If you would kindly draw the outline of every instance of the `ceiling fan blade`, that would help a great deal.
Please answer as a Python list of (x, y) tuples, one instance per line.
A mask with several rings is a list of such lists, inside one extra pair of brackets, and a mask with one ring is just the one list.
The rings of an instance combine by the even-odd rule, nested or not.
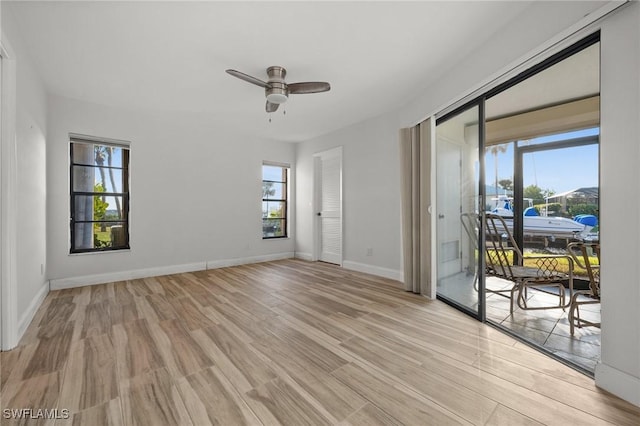
[(259, 79), (236, 70), (231, 69), (227, 69), (226, 72), (231, 75), (245, 81), (256, 85), (265, 88), (270, 88), (271, 86), (267, 83)]
[(326, 82), (302, 82), (296, 83), (288, 84), (288, 89), (291, 94), (303, 94), (324, 92), (330, 90), (330, 84)]
[(265, 108), (267, 113), (275, 112), (278, 109), (279, 105), (279, 104), (267, 101), (266, 103), (266, 107)]

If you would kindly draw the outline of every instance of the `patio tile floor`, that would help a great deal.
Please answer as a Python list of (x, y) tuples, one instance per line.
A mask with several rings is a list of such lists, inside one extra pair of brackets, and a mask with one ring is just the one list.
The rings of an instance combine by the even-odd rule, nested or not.
[[(560, 357), (567, 360), (592, 373), (600, 359), (601, 330), (596, 327), (575, 328), (574, 336), (570, 335), (568, 316), (568, 312), (561, 309), (523, 310), (516, 306), (512, 315), (509, 312), (509, 299), (496, 294), (488, 293), (486, 306), (487, 310), (487, 319), (516, 333), (521, 337), (539, 345)], [(530, 288), (529, 293), (528, 304), (536, 306), (543, 304), (549, 305), (557, 302), (557, 296)], [(600, 317), (600, 304), (582, 306), (579, 311), (584, 319), (599, 321)], [(487, 278), (487, 287), (494, 289), (507, 288), (512, 284), (495, 278)]]

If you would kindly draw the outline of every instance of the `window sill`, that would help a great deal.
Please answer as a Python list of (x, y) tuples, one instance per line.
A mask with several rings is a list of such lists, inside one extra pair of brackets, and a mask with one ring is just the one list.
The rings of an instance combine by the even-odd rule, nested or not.
[(116, 253), (121, 253), (125, 252), (126, 253), (131, 252), (131, 248), (126, 249), (111, 250), (97, 251), (82, 252), (76, 253), (69, 253), (68, 256), (76, 256), (95, 255), (99, 254)]

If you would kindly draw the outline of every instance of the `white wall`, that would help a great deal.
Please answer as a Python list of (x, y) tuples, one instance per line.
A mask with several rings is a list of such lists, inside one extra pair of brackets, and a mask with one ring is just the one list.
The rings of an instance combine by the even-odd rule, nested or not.
[[(361, 270), (400, 280), (401, 247), (400, 242), (400, 199), (399, 150), (397, 140), (397, 119), (392, 116), (371, 120), (298, 145), (296, 162), (298, 181), (296, 254), (301, 257), (310, 257), (313, 252), (313, 225), (317, 217), (313, 208), (313, 154), (338, 146), (343, 146), (343, 267)], [(368, 248), (372, 248), (372, 256), (367, 256)]]
[(16, 170), (15, 205), (16, 213), (15, 222), (16, 252), (15, 263), (17, 290), (18, 337), (24, 332), (39, 305), (48, 291), (48, 283), (45, 277), (47, 261), (46, 251), (46, 95), (43, 84), (20, 38), (18, 29), (5, 11), (3, 15), (2, 29), (6, 42), (10, 44), (16, 66), (15, 79), (16, 113), (15, 118)]
[[(262, 241), (261, 212), (261, 168), (263, 159), (294, 164), (294, 146), (290, 143), (251, 139), (237, 132), (225, 131), (204, 116), (128, 111), (101, 106), (51, 95), (49, 99), (49, 124), (47, 159), (49, 276), (53, 288), (95, 283), (118, 279), (200, 269), (275, 257), (294, 256), (294, 238)], [(69, 256), (69, 132), (131, 141), (130, 168), (130, 250)]]
[[(17, 271), (18, 293), (18, 313), (23, 314), (30, 312), (29, 307), (39, 292), (42, 298), (46, 289), (45, 269), (47, 264), (46, 247), (46, 130), (46, 96), (40, 81), (31, 69), (27, 67), (25, 61), (17, 60), (17, 122), (16, 126), (17, 148), (17, 181), (18, 185), (17, 200)], [(26, 326), (23, 320), (21, 325)]]
[(601, 42), (601, 126), (600, 166), (602, 253), (601, 281), (602, 285), (602, 342), (601, 363), (596, 370), (596, 382), (602, 387), (640, 406), (640, 262), (640, 168), (640, 78), (640, 4), (635, 2), (606, 20), (602, 25)]

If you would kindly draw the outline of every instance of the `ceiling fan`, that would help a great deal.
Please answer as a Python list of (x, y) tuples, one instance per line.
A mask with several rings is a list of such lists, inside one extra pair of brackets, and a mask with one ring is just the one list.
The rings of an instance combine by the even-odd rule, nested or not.
[(235, 77), (264, 88), (266, 97), (266, 112), (274, 112), (278, 109), (279, 105), (287, 101), (289, 94), (303, 94), (324, 92), (330, 90), (330, 84), (326, 82), (303, 82), (287, 84), (284, 80), (286, 75), (286, 69), (279, 66), (272, 66), (267, 69), (268, 81), (266, 82), (254, 77), (232, 69), (227, 69), (226, 72)]

